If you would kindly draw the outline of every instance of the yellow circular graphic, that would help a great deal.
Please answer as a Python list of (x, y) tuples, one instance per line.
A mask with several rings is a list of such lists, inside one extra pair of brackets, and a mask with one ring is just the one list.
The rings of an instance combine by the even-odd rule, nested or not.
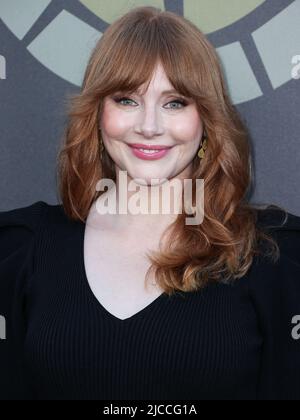
[[(257, 80), (257, 74), (262, 71), (261, 62), (274, 90), (289, 82), (298, 71), (297, 54), (299, 50), (300, 28), (299, 22), (300, 8), (300, 0), (293, 1), (288, 5), (278, 9), (275, 3), (258, 0), (179, 0), (173, 3), (169, 0), (79, 0), (72, 11), (68, 10), (69, 0), (61, 1), (59, 11), (57, 2), (50, 0), (27, 0), (23, 2), (16, 0), (5, 2), (0, 1), (0, 19), (23, 44), (33, 57), (53, 73), (76, 86), (81, 86), (83, 77), (91, 52), (108, 25), (121, 16), (136, 7), (150, 6), (165, 10), (170, 10), (170, 5), (174, 4), (172, 10), (176, 9), (205, 33), (211, 33), (224, 28), (229, 32), (233, 30), (232, 42), (216, 48), (221, 62), (231, 98), (235, 105), (259, 98), (270, 88), (263, 80)], [(255, 29), (247, 24), (247, 15), (254, 17), (259, 14), (262, 4), (268, 17), (267, 21)], [(243, 21), (242, 35), (251, 42), (242, 43), (239, 39), (239, 35), (234, 28), (234, 23)], [(33, 38), (23, 39), (34, 25), (38, 25), (41, 18), (40, 32)], [(0, 56), (0, 78), (5, 78), (5, 58)], [(90, 15), (99, 16), (99, 25), (93, 19), (89, 22)], [(44, 17), (45, 13), (53, 16), (49, 22)], [(259, 56), (259, 60), (249, 60), (249, 53), (252, 57)]]
[[(234, 23), (254, 10), (266, 0), (183, 0), (183, 8), (184, 16), (195, 24), (205, 33), (210, 33), (223, 28)], [(142, 6), (153, 6), (165, 11), (164, 0), (110, 0), (109, 2), (96, 0), (80, 0), (82, 4), (99, 17), (109, 23), (111, 23), (120, 16), (130, 11), (132, 8)]]

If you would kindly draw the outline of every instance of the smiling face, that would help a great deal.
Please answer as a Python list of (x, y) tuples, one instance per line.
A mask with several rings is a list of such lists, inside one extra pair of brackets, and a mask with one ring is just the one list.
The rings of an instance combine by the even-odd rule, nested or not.
[[(183, 180), (191, 176), (192, 162), (199, 149), (203, 133), (203, 124), (194, 101), (177, 93), (165, 93), (163, 92), (175, 89), (170, 83), (161, 64), (158, 63), (147, 91), (142, 95), (140, 90), (130, 95), (123, 92), (118, 92), (105, 98), (100, 123), (103, 142), (108, 153), (115, 164), (117, 175), (119, 170), (127, 171), (129, 179), (141, 178), (151, 185), (151, 179), (161, 179), (165, 178), (169, 180), (176, 178)], [(150, 146), (154, 149), (159, 146), (171, 147), (165, 152), (153, 155), (145, 154), (129, 146), (133, 144)], [(153, 182), (152, 185), (160, 184), (160, 182)]]

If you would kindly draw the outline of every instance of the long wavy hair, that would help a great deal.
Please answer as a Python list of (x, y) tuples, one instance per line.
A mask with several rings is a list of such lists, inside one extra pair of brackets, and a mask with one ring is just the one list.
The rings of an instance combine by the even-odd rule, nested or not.
[[(162, 63), (167, 76), (174, 87), (183, 95), (194, 99), (204, 124), (208, 140), (205, 158), (201, 160), (196, 156), (193, 162), (192, 183), (197, 179), (205, 179), (204, 221), (198, 225), (186, 225), (185, 220), (187, 214), (183, 211), (164, 233), (161, 239), (159, 251), (147, 254), (151, 263), (145, 279), (153, 272), (157, 283), (168, 295), (178, 291), (194, 291), (206, 286), (209, 282), (228, 281), (240, 278), (246, 274), (252, 264), (254, 256), (259, 254), (261, 241), (269, 245), (263, 250), (275, 263), (281, 254), (275, 238), (257, 224), (258, 211), (263, 205), (251, 205), (246, 198), (252, 187), (252, 169), (250, 140), (246, 128), (229, 98), (217, 52), (201, 31), (191, 22), (177, 14), (152, 7), (136, 7), (109, 26), (97, 43), (92, 53), (86, 69), (80, 93), (72, 95), (67, 100), (68, 122), (63, 135), (63, 144), (58, 156), (58, 172), (59, 192), (66, 215), (71, 219), (85, 222), (92, 204), (103, 192), (95, 188), (99, 180), (106, 178), (116, 181), (115, 164), (105, 149), (100, 154), (101, 138), (99, 124), (103, 101), (105, 97), (119, 91), (133, 92), (142, 85), (149, 82), (158, 61)], [(162, 240), (167, 238), (166, 247), (162, 247)]]

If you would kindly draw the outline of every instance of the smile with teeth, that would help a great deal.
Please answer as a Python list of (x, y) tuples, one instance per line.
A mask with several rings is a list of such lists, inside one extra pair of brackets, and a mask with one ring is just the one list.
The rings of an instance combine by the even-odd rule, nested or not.
[(136, 149), (138, 150), (144, 152), (142, 153), (146, 153), (150, 154), (159, 152), (161, 150), (149, 149)]
[(162, 148), (163, 147), (158, 145), (159, 149), (152, 149), (140, 147), (139, 146), (138, 144), (136, 145), (131, 146), (134, 156), (140, 159), (149, 160), (155, 160), (160, 159), (166, 156), (169, 152), (171, 148), (170, 147)]

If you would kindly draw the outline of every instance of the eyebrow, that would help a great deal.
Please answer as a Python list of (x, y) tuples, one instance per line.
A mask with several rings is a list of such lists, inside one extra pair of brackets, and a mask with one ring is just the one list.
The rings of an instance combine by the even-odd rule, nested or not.
[[(161, 95), (171, 94), (175, 94), (180, 95), (180, 93), (175, 89), (169, 89), (171, 90), (166, 90), (162, 92), (161, 91)], [(141, 93), (139, 89), (138, 88), (136, 92), (139, 94)]]
[(164, 94), (171, 94), (172, 93), (179, 94), (179, 92), (177, 90), (173, 89), (169, 90), (166, 90), (161, 93)]

